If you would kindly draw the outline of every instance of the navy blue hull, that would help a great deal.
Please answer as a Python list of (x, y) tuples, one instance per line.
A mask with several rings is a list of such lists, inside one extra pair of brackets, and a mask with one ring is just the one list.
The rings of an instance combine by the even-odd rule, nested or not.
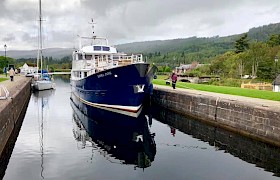
[(122, 106), (126, 107), (129, 106), (133, 107), (137, 107), (141, 106), (146, 94), (150, 91), (150, 87), (154, 74), (156, 70), (156, 67), (145, 63), (139, 64), (133, 64), (125, 66), (114, 68), (92, 75), (80, 80), (71, 80), (72, 89), (72, 93), (85, 103), (90, 104), (90, 103), (113, 106), (118, 109), (118, 106)]
[[(154, 159), (156, 152), (156, 145), (152, 134), (150, 133), (145, 115), (142, 113), (136, 118), (131, 117), (96, 108), (86, 105), (79, 104), (75, 104), (75, 99), (72, 99), (71, 104), (72, 109), (73, 107), (73, 118), (77, 124), (82, 124), (82, 126), (78, 125), (80, 127), (85, 129), (92, 140), (96, 144), (105, 151), (111, 156), (122, 161), (122, 163), (127, 164), (133, 164), (138, 166), (142, 168), (149, 167)], [(137, 139), (138, 134), (142, 139)]]

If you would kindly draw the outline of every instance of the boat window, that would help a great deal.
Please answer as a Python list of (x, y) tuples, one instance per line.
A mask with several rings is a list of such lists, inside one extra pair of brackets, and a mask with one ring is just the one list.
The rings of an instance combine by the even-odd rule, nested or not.
[(95, 55), (95, 60), (99, 60), (99, 55)]
[(78, 60), (81, 60), (82, 58), (82, 54), (78, 54)]
[(101, 46), (93, 46), (95, 51), (101, 51)]
[(75, 77), (79, 77), (79, 73), (76, 71), (75, 70), (74, 75)]
[(92, 56), (90, 55), (85, 55), (85, 59), (87, 60), (91, 60)]
[(102, 46), (103, 51), (110, 51), (110, 47), (103, 46), (103, 48)]
[(84, 72), (84, 77), (87, 77), (87, 72)]

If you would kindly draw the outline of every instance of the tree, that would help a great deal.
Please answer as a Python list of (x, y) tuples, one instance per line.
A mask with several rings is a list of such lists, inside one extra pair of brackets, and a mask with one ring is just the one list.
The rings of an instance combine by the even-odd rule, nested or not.
[(181, 55), (182, 63), (186, 64), (184, 63), (186, 63), (185, 60), (185, 55), (184, 50)]
[(235, 53), (238, 53), (236, 54), (243, 52), (247, 49), (248, 49), (249, 45), (247, 37), (247, 33), (244, 34), (244, 35), (239, 38), (241, 39), (238, 39), (235, 43)]
[(248, 62), (248, 53), (244, 52), (240, 53), (235, 55), (237, 56), (235, 56), (238, 69), (238, 76), (239, 74), (241, 79), (244, 74), (246, 62), (247, 64)]
[(219, 56), (212, 61), (210, 66), (209, 69), (210, 67), (210, 72), (216, 75), (220, 75), (227, 76), (229, 71), (231, 70), (228, 70), (232, 67), (230, 67), (232, 63), (231, 62), (227, 62), (231, 56), (232, 56), (234, 52), (228, 52), (224, 54)]
[(2, 69), (7, 66), (7, 64), (4, 56), (0, 56), (0, 69)]
[(268, 50), (268, 45), (264, 43), (260, 42), (255, 42), (250, 45), (249, 56), (250, 54), (252, 69), (252, 78), (257, 77), (257, 75), (259, 64), (261, 61), (265, 61), (267, 57), (267, 53), (269, 49)]
[(273, 36), (272, 34), (267, 42), (267, 44), (271, 47), (279, 46), (280, 44), (280, 34), (276, 35), (274, 34)]
[(3, 68), (8, 66), (8, 64), (15, 64), (15, 60), (13, 58), (2, 56), (0, 56), (0, 68), (3, 69)]

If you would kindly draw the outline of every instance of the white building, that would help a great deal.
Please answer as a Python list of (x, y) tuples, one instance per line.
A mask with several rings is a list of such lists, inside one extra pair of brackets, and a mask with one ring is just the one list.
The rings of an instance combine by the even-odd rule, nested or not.
[(22, 67), (18, 68), (20, 69), (20, 73), (25, 75), (28, 74), (36, 73), (38, 70), (37, 66), (28, 65), (26, 62)]

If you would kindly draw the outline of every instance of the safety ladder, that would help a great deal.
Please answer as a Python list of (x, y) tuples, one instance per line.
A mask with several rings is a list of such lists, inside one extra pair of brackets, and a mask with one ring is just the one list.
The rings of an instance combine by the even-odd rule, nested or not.
[(5, 86), (4, 85), (0, 85), (0, 100), (3, 99), (7, 99), (9, 96), (9, 92)]

